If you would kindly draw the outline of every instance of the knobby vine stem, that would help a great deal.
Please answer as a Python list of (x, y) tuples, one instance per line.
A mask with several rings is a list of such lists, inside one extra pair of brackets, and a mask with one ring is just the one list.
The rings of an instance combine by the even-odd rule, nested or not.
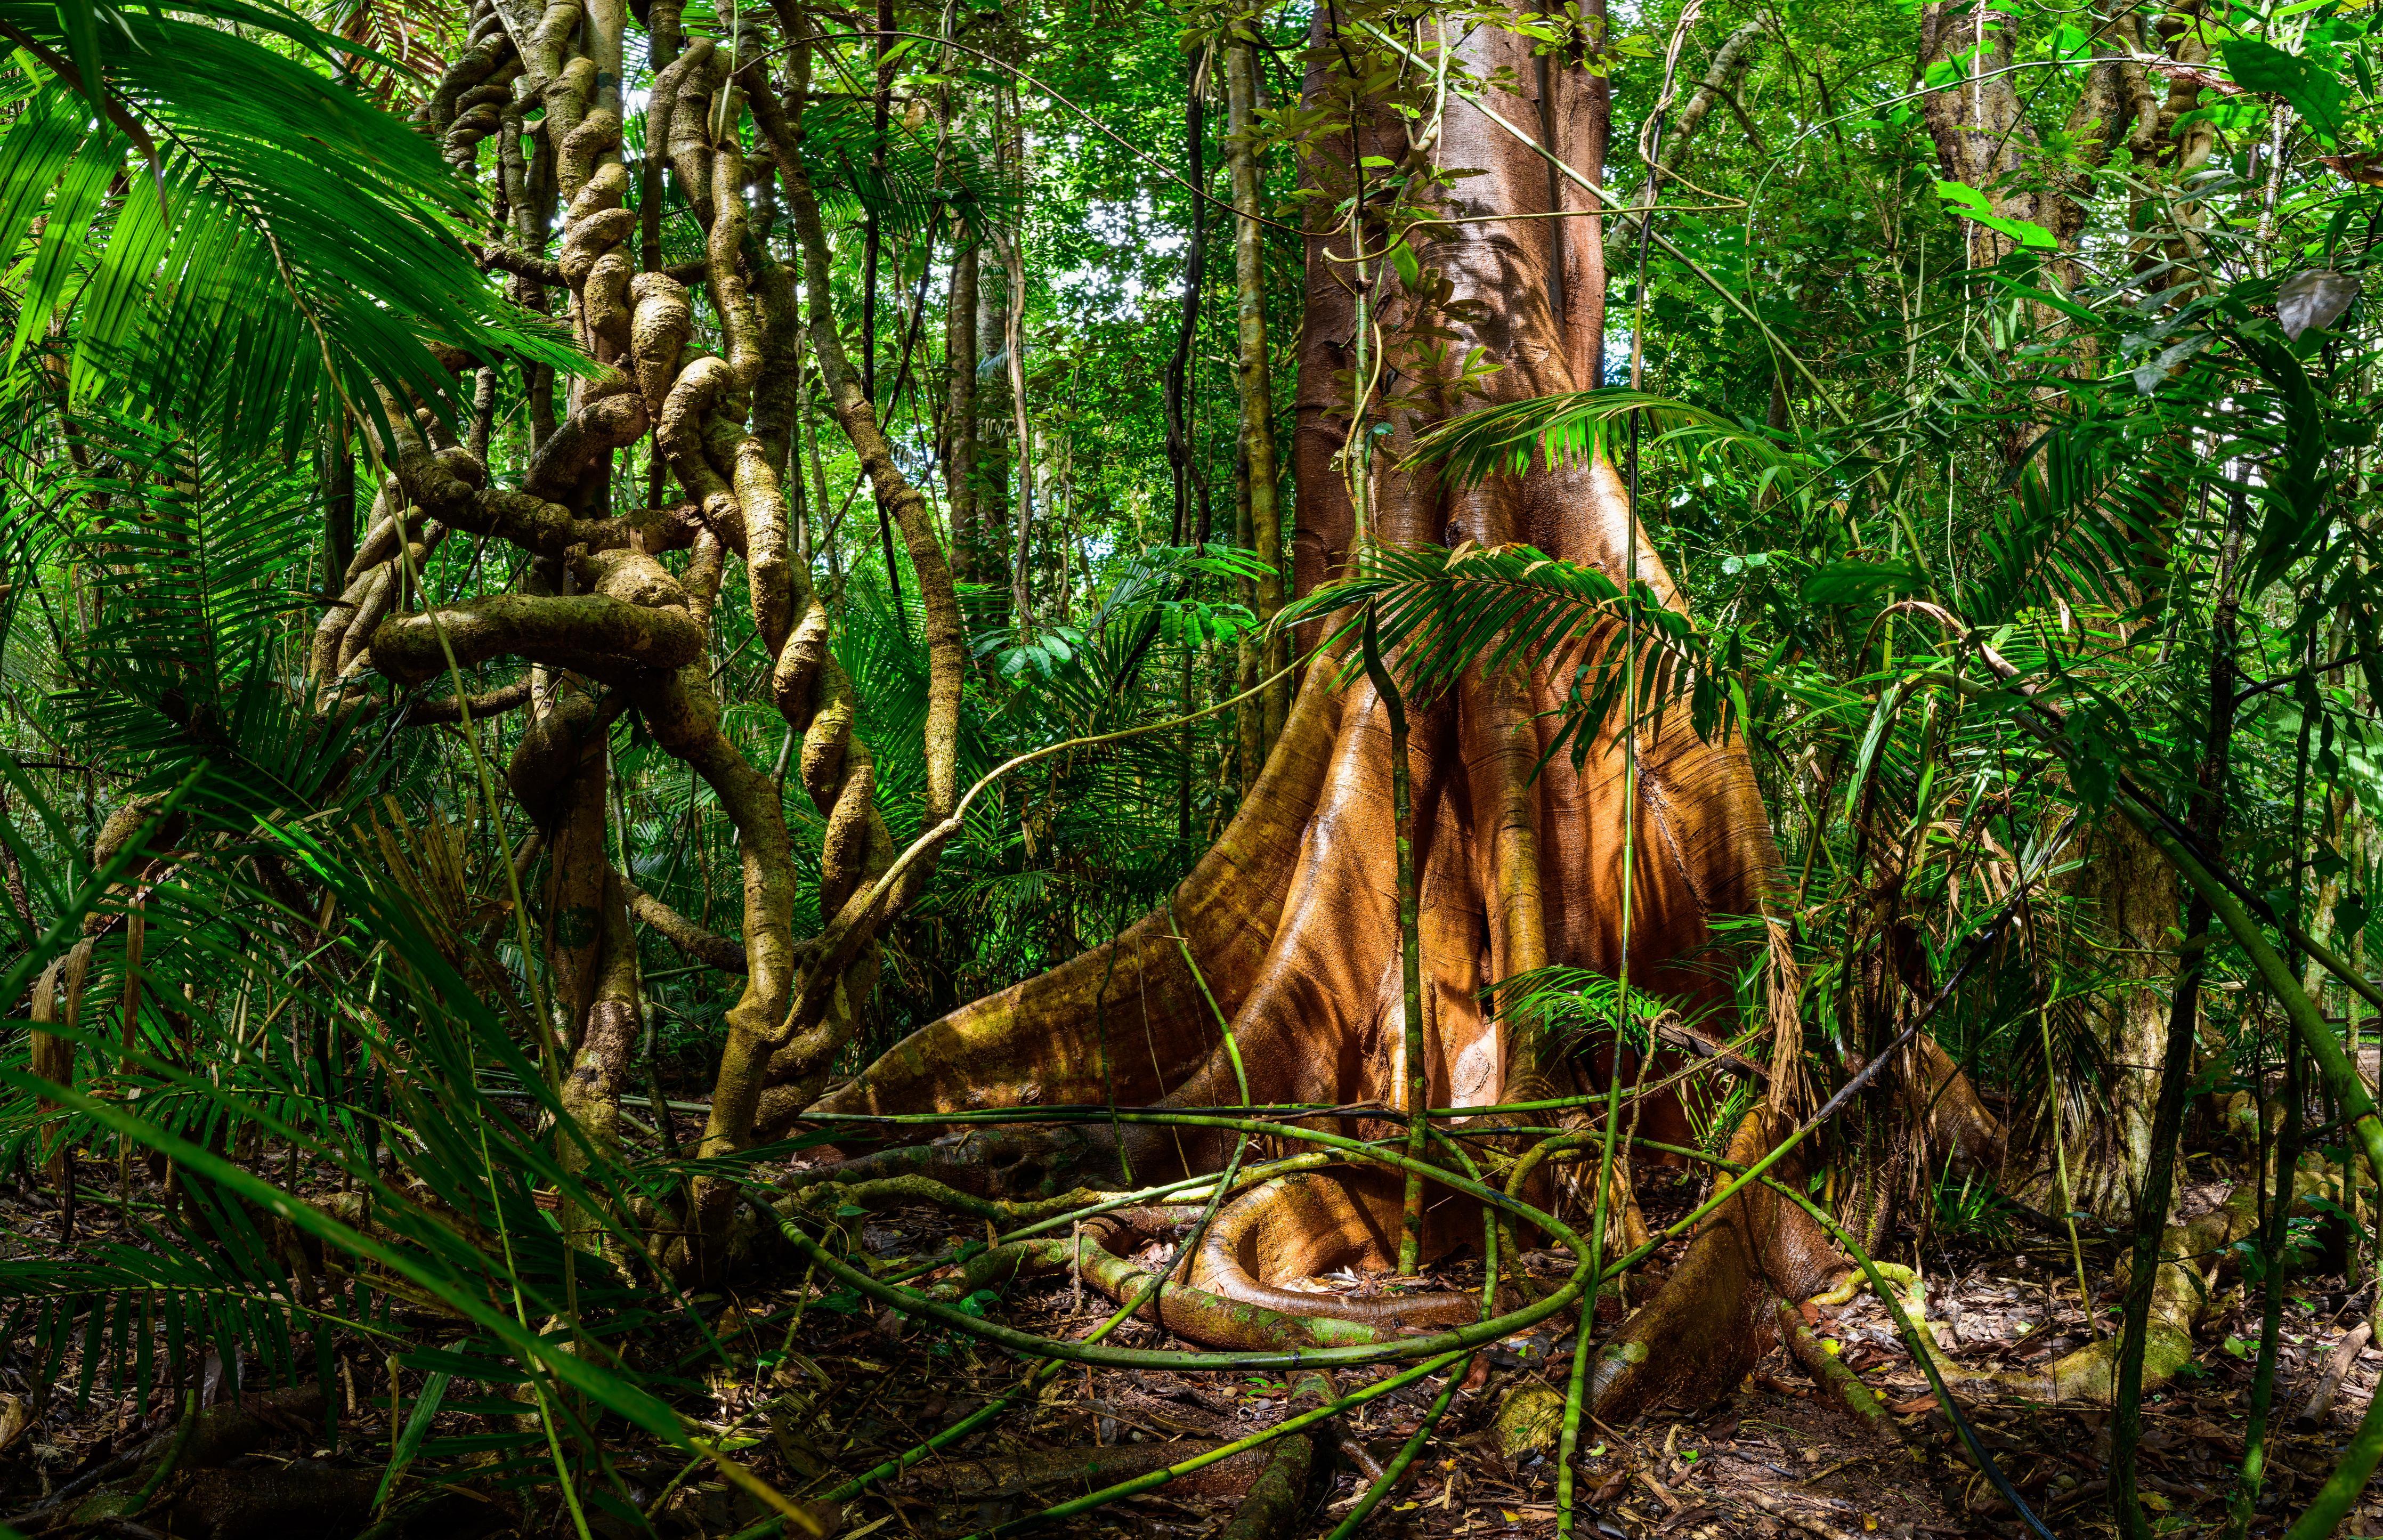
[[(833, 956), (869, 930), (880, 907), (903, 881), (908, 872), (962, 830), (969, 808), (989, 786), (1017, 770), (1071, 749), (1090, 747), (1179, 727), (1229, 709), (1259, 695), (1274, 682), (1290, 677), (1301, 664), (1295, 661), (1242, 692), (1182, 716), (1103, 733), (1069, 739), (1015, 756), (986, 773), (961, 795), (947, 817), (921, 832), (870, 887), (849, 900), (820, 940), (820, 951)], [(780, 1034), (790, 1033), (804, 1005), (806, 991), (797, 990)]]

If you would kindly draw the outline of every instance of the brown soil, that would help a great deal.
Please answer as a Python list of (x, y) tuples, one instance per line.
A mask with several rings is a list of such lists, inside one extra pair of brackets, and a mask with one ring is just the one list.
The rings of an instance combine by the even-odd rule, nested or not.
[[(1877, 1303), (1865, 1295), (1842, 1309), (1807, 1309), (1807, 1320), (1895, 1413), (1905, 1447), (1882, 1447), (1776, 1349), (1715, 1405), (1653, 1409), (1622, 1426), (1584, 1426), (1580, 1534), (1613, 1535), (2003, 1534), (2014, 1520), (1956, 1451), (1948, 1428)], [(955, 1337), (918, 1329), (790, 1272), (761, 1291), (734, 1290), (704, 1300), (735, 1367), (687, 1365), (708, 1386), (677, 1398), (682, 1410), (728, 1435), (755, 1470), (791, 1495), (821, 1488), (911, 1446), (1018, 1383), (1020, 1363)], [(1199, 1375), (1068, 1370), (1040, 1403), (847, 1507), (845, 1533), (957, 1538), (1080, 1492), (1063, 1483), (1021, 1491), (986, 1477), (1002, 1459), (1057, 1450), (1238, 1438), (1286, 1415), (1288, 1387), (1281, 1374)], [(1569, 1345), (1539, 1338), (1487, 1355), (1369, 1535), (1549, 1537), (1556, 1523), (1553, 1453), (1502, 1457), (1489, 1423), (1503, 1397), (1534, 1380), (1562, 1390)], [(2145, 1484), (2164, 1533), (2212, 1534), (2231, 1487), (2249, 1395), (2257, 1303), (2237, 1293), (2202, 1337), (2196, 1365), (2146, 1403)], [(2033, 1365), (2083, 1343), (2088, 1327), (2065, 1249), (2033, 1241), (2022, 1250), (1924, 1250), (1930, 1314), (1973, 1369)], [(19, 1517), (52, 1491), (175, 1425), (162, 1384), (142, 1408), (102, 1378), (81, 1400), (79, 1353), (68, 1354), (37, 1420), (23, 1343), (7, 1343), (0, 1372), (0, 1519)], [(380, 1355), (348, 1338), (336, 1358), (337, 1438), (316, 1420), (269, 1416), (265, 1442), (217, 1471), (178, 1473), (142, 1522), (112, 1532), (156, 1534), (227, 1494), (377, 1474), (390, 1449), (387, 1372)], [(2063, 1535), (2103, 1533), (2104, 1413), (2021, 1404), (1974, 1404), (1969, 1416), (2027, 1499)], [(1357, 1409), (1324, 1446), (1295, 1535), (1324, 1534), (1367, 1485), (1357, 1460), (1387, 1461), (1415, 1427), (1440, 1385), (1429, 1380)], [(2277, 1534), (2323, 1479), (2375, 1391), (2383, 1352), (2369, 1347), (2352, 1368), (2327, 1427), (2279, 1433), (2257, 1535)], [(2299, 1279), (2286, 1312), (2276, 1401), (2289, 1417), (2364, 1304), (2334, 1276)], [(1257, 1467), (1246, 1461), (1209, 1481), (1121, 1502), (1047, 1532), (1084, 1535), (1211, 1533)], [(439, 1534), (567, 1534), (546, 1493), (525, 1513), (512, 1496), (451, 1455), (418, 1471), (488, 1498), (442, 1511)], [(1080, 1335), (1114, 1309), (1101, 1295), (1045, 1277), (978, 1300), (987, 1314), (1048, 1336)], [(657, 1524), (666, 1535), (728, 1535), (761, 1515), (751, 1500), (698, 1472), (659, 1504)], [(881, 1260), (932, 1257), (969, 1235), (922, 1209), (862, 1220), (853, 1238)], [(1308, 1281), (1319, 1292), (1478, 1289), (1478, 1259), (1463, 1252), (1422, 1280), (1345, 1274)], [(640, 1506), (656, 1502), (681, 1462), (623, 1436), (611, 1456)], [(0, 1201), (12, 1255), (38, 1254), (53, 1240), (55, 1211), (14, 1197)], [(511, 1418), (460, 1411), (438, 1418), (440, 1438), (507, 1431)], [(1539, 1250), (1522, 1259), (1534, 1276), (1561, 1276), (1569, 1256)], [(2096, 1271), (2098, 1329), (2116, 1320), (2115, 1294)], [(2383, 1497), (2343, 1531), (2383, 1534)], [(1129, 1322), (1111, 1340), (1159, 1347), (1156, 1329)], [(110, 1211), (86, 1202), (80, 1224), (116, 1228)], [(502, 1394), (458, 1383), (451, 1405)], [(648, 1363), (695, 1343), (647, 1342)], [(631, 1533), (590, 1509), (598, 1534)], [(1609, 1300), (1600, 1325), (1611, 1330), (1625, 1306)], [(1341, 1378), (1345, 1391), (1386, 1372), (1362, 1371)], [(1653, 1292), (1645, 1277), (1632, 1284), (1632, 1306)]]

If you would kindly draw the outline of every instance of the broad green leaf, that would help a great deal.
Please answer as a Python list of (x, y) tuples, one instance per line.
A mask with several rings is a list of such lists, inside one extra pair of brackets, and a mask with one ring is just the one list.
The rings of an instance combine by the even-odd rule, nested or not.
[(2338, 78), (2312, 58), (2291, 55), (2262, 40), (2234, 37), (2221, 44), (2222, 56), (2235, 81), (2247, 91), (2280, 98), (2298, 113), (2314, 132), (2329, 146), (2339, 139), (2342, 124), (2343, 86)]
[(2050, 231), (2031, 221), (2013, 218), (1994, 213), (1985, 194), (1958, 181), (1939, 181), (1934, 184), (1936, 194), (1957, 215), (2018, 240), (2023, 247), (2050, 250), (2057, 247), (2057, 240)]

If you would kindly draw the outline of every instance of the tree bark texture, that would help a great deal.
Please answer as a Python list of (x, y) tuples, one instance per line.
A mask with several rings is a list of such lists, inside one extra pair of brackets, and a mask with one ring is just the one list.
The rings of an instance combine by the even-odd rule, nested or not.
[[(1260, 68), (1256, 41), (1242, 31), (1255, 21), (1240, 21), (1223, 45), (1228, 111), (1226, 151), (1235, 213), (1236, 372), (1241, 409), (1241, 469), (1250, 546), (1268, 572), (1254, 584), (1253, 609), (1259, 622), (1268, 622), (1283, 607), (1285, 591), (1279, 455), (1275, 426), (1272, 375), (1265, 306), (1266, 273), (1260, 166), (1256, 147)], [(1290, 682), (1286, 678), (1267, 685), (1259, 700), (1243, 708), (1252, 720), (1240, 733), (1250, 781), (1279, 737), (1290, 708)], [(1287, 639), (1269, 634), (1254, 659), (1244, 689), (1281, 671), (1288, 658)]]
[[(1389, 732), (1383, 703), (1364, 678), (1330, 656), (1309, 670), (1269, 760), (1230, 826), (1162, 909), (1104, 947), (923, 1028), (820, 1106), (833, 1112), (947, 1110), (1019, 1103), (1233, 1104), (1240, 1095), (1218, 1029), (1173, 938), (1178, 929), (1234, 1031), (1256, 1102), (1396, 1106), (1405, 1099)], [(1562, 755), (1532, 779), (1565, 683), (1543, 673), (1509, 682), (1470, 678), (1441, 699), (1412, 704), (1412, 745), (1426, 1085), (1433, 1105), (1481, 1105), (1602, 1078), (1483, 1009), (1484, 986), (1550, 962), (1620, 971), (1624, 819), (1634, 826), (1629, 974), (1639, 987), (1715, 1004), (1713, 917), (1762, 912), (1772, 894), (1777, 858), (1742, 743), (1704, 744), (1677, 712), (1640, 740), (1639, 795), (1624, 806), (1623, 745), (1607, 731), (1577, 772)], [(1574, 205), (1540, 155), (1454, 100), (1435, 154), (1448, 167), (1484, 168), (1451, 184), (1445, 213), (1488, 219), (1434, 228), (1419, 256), (1449, 281), (1445, 295), (1376, 279), (1387, 345), (1425, 376), (1426, 407), (1396, 410), (1376, 511), (1378, 538), (1395, 543), (1526, 542), (1621, 578), (1632, 516), (1622, 477), (1604, 461), (1460, 488), (1400, 462), (1416, 433), (1463, 407), (1446, 375), (1474, 347), (1500, 366), (1481, 386), (1492, 402), (1563, 391), (1593, 379), (1604, 336), (1602, 247), (1597, 218), (1512, 218)], [(1598, 1376), (1600, 1407), (1696, 1394), (1734, 1382), (1767, 1341), (1765, 1290), (1810, 1289), (1835, 1255), (1800, 1218), (1741, 1199), (1710, 1223), (1661, 1295), (1610, 1349)], [(1355, 513), (1335, 463), (1346, 436), (1356, 297), (1345, 274), (1346, 230), (1311, 236), (1299, 396), (1296, 577), (1303, 593), (1348, 570)], [(1526, 42), (1484, 27), (1456, 45), (1467, 70), (1522, 83), (1487, 97), (1512, 122), (1552, 126), (1547, 148), (1594, 181), (1601, 175), (1608, 107), (1604, 80), (1574, 68), (1540, 68)], [(1338, 191), (1359, 154), (1404, 154), (1404, 129), (1363, 108), (1354, 124), (1309, 142), (1303, 176)], [(1136, 1173), (1220, 1163), (1223, 1147), (1189, 1130), (1128, 1130), (1122, 1136)], [(1340, 55), (1319, 16), (1306, 86), (1310, 105), (1347, 100)], [(1676, 1100), (1648, 1108), (1642, 1131), (1670, 1140), (1688, 1128)], [(1636, 576), (1676, 605), (1671, 575), (1642, 536)], [(1760, 1113), (1737, 1132), (1738, 1159), (1769, 1147), (1775, 1120)], [(1460, 339), (1437, 356), (1407, 344), (1440, 326)], [(955, 1179), (996, 1179), (976, 1156)]]

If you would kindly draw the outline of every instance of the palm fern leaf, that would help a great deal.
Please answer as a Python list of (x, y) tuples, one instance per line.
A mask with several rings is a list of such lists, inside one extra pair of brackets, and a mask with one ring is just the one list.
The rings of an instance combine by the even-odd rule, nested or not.
[(1617, 458), (1633, 414), (1641, 414), (1653, 432), (1640, 444), (1642, 454), (1671, 453), (1688, 460), (1708, 452), (1727, 455), (1758, 473), (1757, 495), (1775, 485), (1791, 487), (1810, 472), (1809, 460), (1784, 448), (1769, 435), (1683, 402), (1622, 387), (1557, 394), (1491, 406), (1459, 416), (1420, 437), (1410, 459), (1418, 463), (1437, 465), (1459, 484), (1476, 483), (1497, 474), (1522, 474), (1537, 461), (1552, 467)]
[[(433, 343), (488, 360), (518, 353), (571, 372), (586, 365), (552, 328), (508, 306), (477, 270), (457, 234), (475, 207), (430, 142), (305, 63), (227, 29), (157, 13), (111, 12), (104, 83), (112, 116), (95, 120), (61, 68), (31, 68), (18, 80), (26, 105), (0, 142), (0, 254), (14, 260), (43, 216), (22, 294), (11, 357), (54, 327), (71, 334), (69, 392), (80, 402), (117, 395), (162, 418), (204, 398), (241, 446), (294, 448), (321, 415), (352, 405), (375, 413), (374, 380), (406, 389), (452, 418), (463, 405)], [(53, 6), (0, 3), (0, 25), (59, 66), (68, 42)], [(241, 5), (183, 7), (211, 18), (266, 27), (322, 53), (341, 43), (283, 14)]]
[[(1384, 648), (1398, 650), (1401, 688), (1421, 698), (1435, 696), (1470, 671), (1529, 668), (1570, 687), (1550, 754), (1568, 745), (1575, 762), (1584, 762), (1600, 727), (1624, 708), (1636, 718), (1659, 720), (1663, 709), (1685, 699), (1697, 732), (1709, 739), (1729, 733), (1744, 708), (1731, 679), (1739, 663), (1736, 634), (1712, 638), (1639, 583), (1625, 593), (1599, 569), (1555, 558), (1523, 544), (1483, 548), (1466, 542), (1456, 548), (1377, 546), (1364, 553), (1357, 572), (1285, 608), (1275, 623), (1285, 626), (1339, 611), (1374, 608)], [(1361, 622), (1350, 619), (1335, 638), (1343, 641)]]

